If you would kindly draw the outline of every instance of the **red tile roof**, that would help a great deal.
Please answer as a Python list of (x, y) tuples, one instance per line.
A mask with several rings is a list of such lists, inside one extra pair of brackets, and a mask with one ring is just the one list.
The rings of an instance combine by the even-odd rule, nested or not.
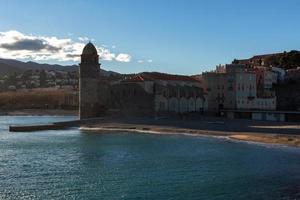
[(141, 76), (139, 75), (135, 75), (137, 76), (134, 76), (124, 80), (126, 82), (143, 82), (144, 80), (145, 79)]
[(157, 80), (174, 81), (182, 81), (195, 82), (199, 81), (194, 78), (190, 76), (178, 75), (169, 74), (156, 72), (142, 72), (144, 73), (137, 74), (137, 75), (132, 77), (125, 80), (123, 81), (128, 82), (135, 82), (152, 81)]

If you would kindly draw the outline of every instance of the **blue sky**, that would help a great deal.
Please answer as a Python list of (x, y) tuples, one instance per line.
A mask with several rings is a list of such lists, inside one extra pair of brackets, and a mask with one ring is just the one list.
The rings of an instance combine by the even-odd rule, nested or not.
[[(33, 0), (0, 0), (0, 32), (4, 33), (13, 30), (17, 31), (25, 35), (41, 37), (56, 37), (60, 39), (70, 39), (74, 42), (79, 42), (78, 37), (87, 37), (104, 50), (115, 55), (114, 59), (106, 59), (101, 61), (103, 69), (127, 73), (146, 71), (157, 71), (181, 74), (196, 74), (213, 69), (215, 65), (229, 63), (235, 58), (247, 58), (253, 55), (299, 49), (300, 45), (300, 0), (294, 0), (151, 0), (110, 0), (104, 1), (80, 0), (53, 0), (49, 1)], [(71, 64), (79, 62), (69, 60), (63, 60), (57, 57), (50, 59), (39, 59), (38, 62)], [(119, 54), (130, 56), (126, 62), (115, 59)], [(23, 61), (31, 59), (24, 57)]]

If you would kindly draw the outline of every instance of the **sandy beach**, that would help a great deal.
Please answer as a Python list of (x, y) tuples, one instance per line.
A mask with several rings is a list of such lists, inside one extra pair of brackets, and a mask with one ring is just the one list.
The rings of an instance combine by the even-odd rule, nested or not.
[(295, 123), (277, 122), (254, 121), (248, 120), (229, 120), (221, 118), (203, 118), (201, 119), (180, 120), (172, 119), (105, 119), (99, 123), (93, 124), (85, 125), (80, 128), (83, 131), (94, 132), (98, 133), (112, 131), (112, 132), (119, 131), (155, 134), (177, 134), (197, 136), (203, 135), (204, 136), (220, 136), (236, 140), (285, 145), (291, 146), (300, 147), (300, 124)]

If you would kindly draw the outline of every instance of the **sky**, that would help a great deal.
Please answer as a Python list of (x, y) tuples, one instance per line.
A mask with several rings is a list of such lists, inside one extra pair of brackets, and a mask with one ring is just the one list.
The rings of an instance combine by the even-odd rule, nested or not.
[(102, 68), (123, 73), (135, 73), (145, 71), (156, 71), (168, 73), (191, 75), (214, 69), (216, 65), (230, 63), (235, 58), (239, 59), (248, 58), (254, 55), (294, 50), (299, 50), (300, 44), (300, 0), (294, 0), (47, 0), (0, 0), (0, 57), (43, 63), (70, 64), (78, 64), (83, 45), (92, 40), (98, 49)]

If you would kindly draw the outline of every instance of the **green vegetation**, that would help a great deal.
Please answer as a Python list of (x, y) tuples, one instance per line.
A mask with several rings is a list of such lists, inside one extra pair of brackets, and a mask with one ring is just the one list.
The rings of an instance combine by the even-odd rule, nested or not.
[(269, 65), (275, 66), (279, 66), (284, 69), (291, 69), (296, 68), (300, 66), (300, 52), (295, 50), (293, 50), (289, 52), (285, 52), (281, 54), (273, 54), (266, 58), (265, 63), (266, 65), (271, 66)]

